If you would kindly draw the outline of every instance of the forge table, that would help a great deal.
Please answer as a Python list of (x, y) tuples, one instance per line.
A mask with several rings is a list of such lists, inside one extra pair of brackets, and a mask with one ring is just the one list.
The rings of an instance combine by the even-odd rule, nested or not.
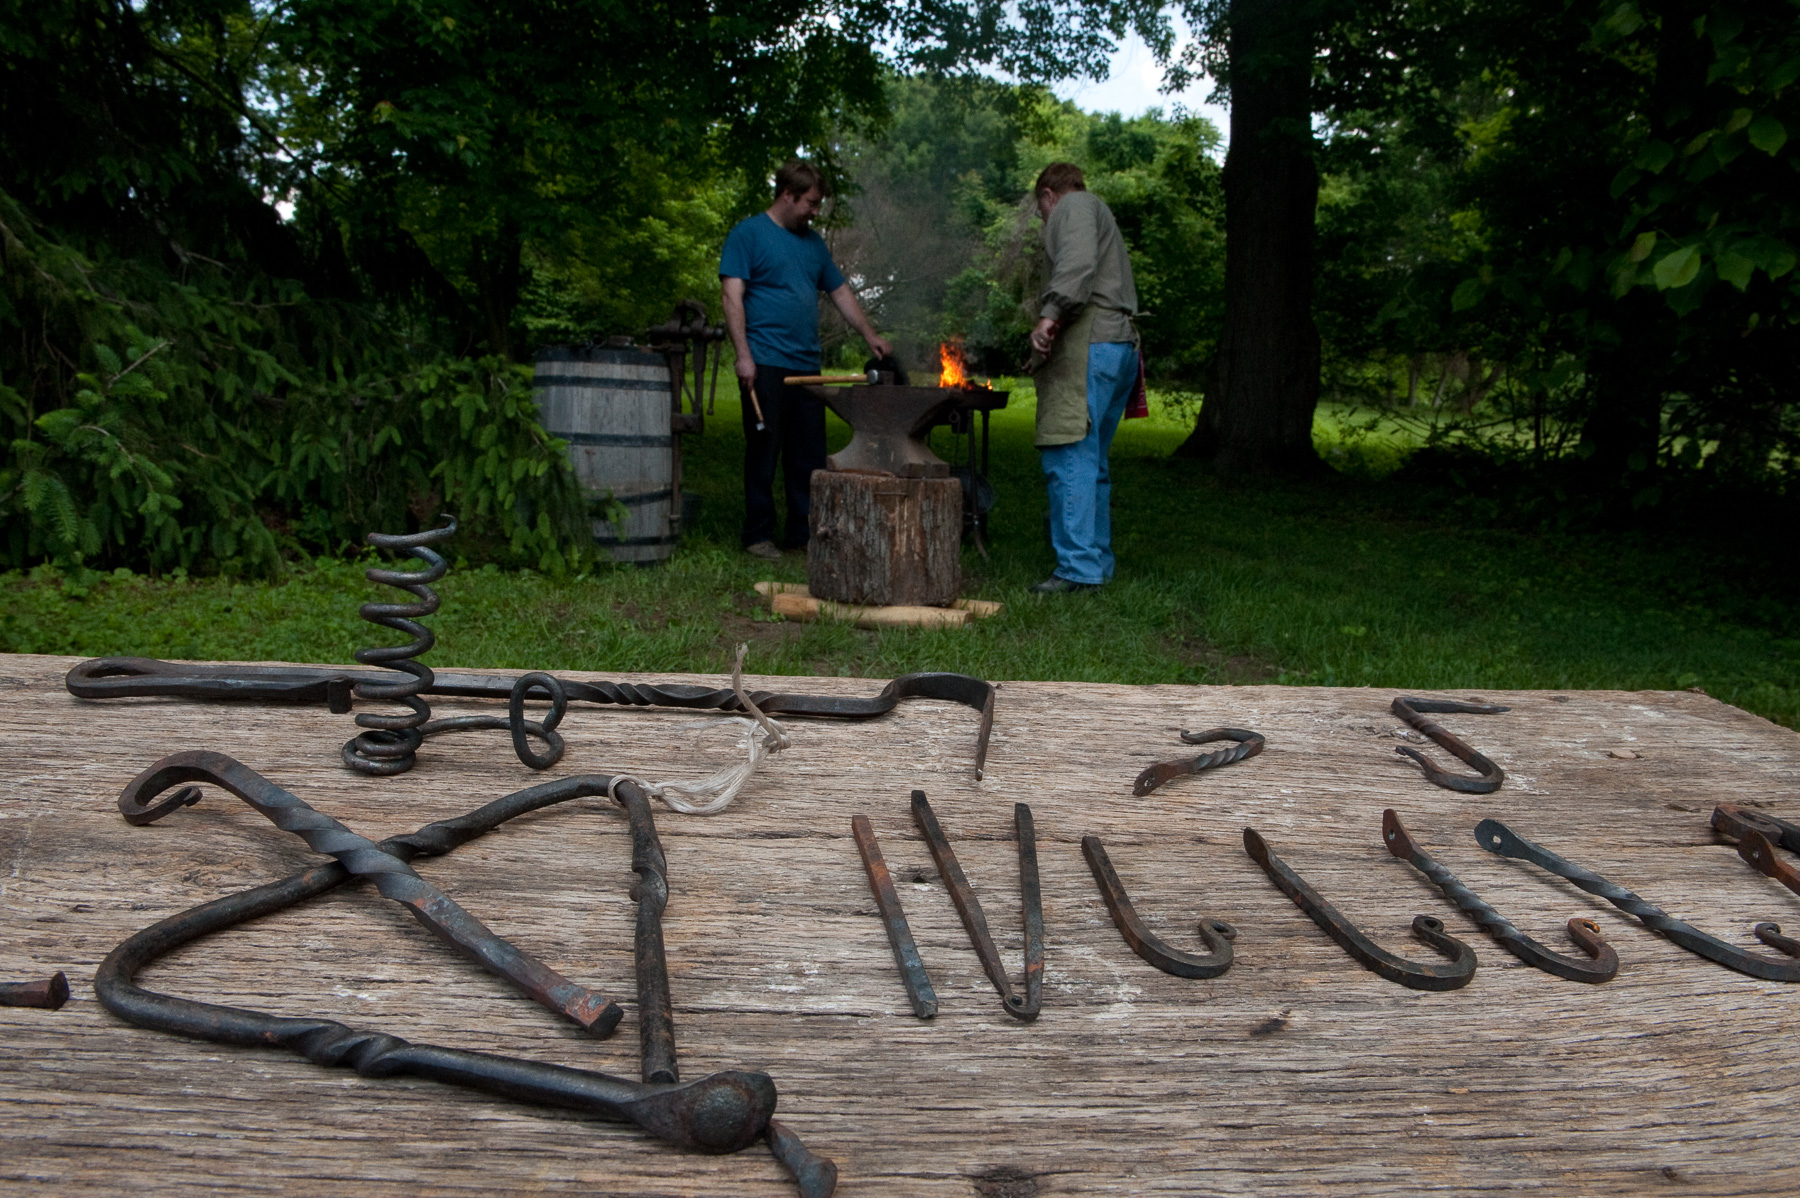
[[(972, 776), (973, 712), (916, 700), (870, 723), (789, 722), (794, 746), (768, 764), (731, 810), (711, 818), (657, 812), (671, 883), (666, 932), (683, 1077), (734, 1067), (767, 1070), (780, 1088), (780, 1118), (840, 1167), (842, 1195), (1272, 1194), (1770, 1194), (1800, 1191), (1793, 1137), (1798, 986), (1756, 981), (1686, 952), (1555, 877), (1479, 851), (1470, 829), (1488, 815), (1735, 944), (1762, 918), (1800, 926), (1795, 897), (1748, 869), (1707, 827), (1715, 801), (1752, 802), (1800, 818), (1800, 736), (1695, 693), (1482, 693), (1511, 714), (1437, 717), (1508, 770), (1498, 794), (1470, 798), (1432, 787), (1392, 749), (1408, 739), (1383, 690), (1137, 686), (1039, 682), (1001, 687), (986, 782)], [(152, 827), (127, 827), (113, 806), (123, 784), (160, 755), (203, 747), (228, 753), (376, 840), (542, 780), (517, 763), (502, 732), (430, 741), (413, 773), (383, 781), (350, 774), (337, 761), (351, 719), (326, 712), (155, 700), (77, 702), (61, 686), (71, 658), (0, 657), (0, 981), (68, 971), (75, 995), (62, 1011), (0, 1009), (0, 1188), (10, 1193), (791, 1195), (791, 1182), (761, 1146), (722, 1158), (677, 1151), (626, 1127), (417, 1080), (369, 1080), (276, 1051), (221, 1046), (124, 1026), (93, 1001), (93, 969), (122, 938), (171, 913), (320, 860), (221, 791)], [(493, 927), (571, 977), (620, 997), (628, 1014), (611, 1040), (588, 1039), (437, 943), (398, 908), (358, 885), (182, 950), (145, 972), (151, 989), (635, 1077), (629, 846), (623, 815), (596, 799), (520, 819), (418, 869)], [(1017, 978), (1023, 945), (1011, 804), (1029, 801), (1037, 820), (1048, 938), (1043, 1016), (1023, 1025), (1002, 1012), (908, 815), (912, 788), (928, 791)], [(1240, 847), (1246, 824), (1379, 943), (1414, 959), (1439, 959), (1406, 931), (1414, 913), (1436, 913), (1480, 955), (1472, 984), (1451, 994), (1408, 991), (1357, 966), (1270, 883)], [(1380, 846), (1380, 810), (1396, 807), (1419, 842), (1528, 934), (1566, 952), (1565, 920), (1593, 916), (1624, 962), (1614, 983), (1580, 986), (1520, 964)], [(699, 776), (731, 759), (733, 735), (688, 713), (580, 707), (562, 725), (570, 748), (553, 775), (628, 771), (653, 779)], [(1169, 977), (1135, 957), (1112, 926), (1078, 846), (1099, 833), (1143, 917), (1162, 938), (1192, 950), (1201, 913), (1238, 926), (1236, 965), (1208, 982)], [(935, 1021), (912, 1016), (849, 831), (857, 813), (872, 819), (941, 1002)], [(1130, 780), (1150, 761), (1180, 755), (1178, 728), (1253, 727), (1269, 738), (1262, 756), (1133, 799)], [(771, 689), (873, 694), (869, 680), (757, 678)]]

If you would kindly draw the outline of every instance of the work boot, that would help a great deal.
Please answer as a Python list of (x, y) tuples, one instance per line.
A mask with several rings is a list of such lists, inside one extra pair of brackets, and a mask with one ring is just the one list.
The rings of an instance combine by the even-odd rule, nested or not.
[(782, 551), (771, 541), (765, 540), (746, 547), (744, 551), (751, 556), (770, 561), (779, 561), (782, 557)]
[(1078, 592), (1090, 591), (1099, 589), (1099, 584), (1086, 584), (1074, 582), (1055, 575), (1030, 588), (1030, 593), (1042, 595), (1064, 594)]

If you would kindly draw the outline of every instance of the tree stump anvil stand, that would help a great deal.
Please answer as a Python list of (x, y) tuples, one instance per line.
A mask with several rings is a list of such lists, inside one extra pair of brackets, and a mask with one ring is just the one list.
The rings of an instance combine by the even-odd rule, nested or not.
[(853, 429), (853, 441), (812, 475), (808, 566), (809, 590), (815, 598), (862, 605), (949, 606), (959, 595), (962, 522), (962, 485), (920, 438), (962, 397), (958, 389), (879, 386), (814, 389)]

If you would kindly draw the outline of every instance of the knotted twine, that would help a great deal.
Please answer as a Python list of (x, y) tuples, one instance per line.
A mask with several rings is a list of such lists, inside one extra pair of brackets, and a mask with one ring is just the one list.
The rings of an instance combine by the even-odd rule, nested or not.
[(747, 755), (744, 761), (720, 770), (702, 779), (651, 783), (632, 775), (617, 775), (609, 787), (609, 797), (616, 799), (615, 789), (620, 781), (631, 781), (678, 813), (712, 815), (726, 810), (754, 774), (759, 763), (774, 753), (788, 747), (791, 742), (782, 725), (759, 709), (744, 688), (742, 680), (743, 666), (748, 647), (746, 643), (738, 646), (732, 678), (732, 687), (740, 703), (753, 719), (737, 716), (703, 722), (709, 727), (736, 726), (744, 729), (738, 745)]

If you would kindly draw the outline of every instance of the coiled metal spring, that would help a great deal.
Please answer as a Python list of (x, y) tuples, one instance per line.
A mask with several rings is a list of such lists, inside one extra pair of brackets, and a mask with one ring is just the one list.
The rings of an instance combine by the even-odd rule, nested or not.
[(347, 767), (365, 774), (381, 776), (396, 775), (412, 769), (423, 738), (422, 726), (430, 719), (430, 704), (419, 695), (435, 682), (431, 668), (415, 660), (435, 645), (435, 634), (417, 619), (437, 612), (441, 601), (429, 585), (445, 576), (448, 568), (445, 559), (431, 548), (453, 536), (459, 527), (452, 516), (444, 526), (409, 535), (369, 533), (366, 540), (375, 547), (393, 553), (407, 553), (427, 564), (422, 572), (372, 567), (365, 572), (369, 581), (406, 590), (417, 597), (416, 603), (365, 603), (359, 610), (361, 618), (414, 638), (403, 646), (361, 648), (354, 654), (357, 663), (383, 667), (409, 676), (403, 682), (356, 682), (353, 695), (363, 701), (400, 703), (409, 710), (404, 714), (357, 713), (355, 723), (365, 730), (343, 745), (342, 756)]

